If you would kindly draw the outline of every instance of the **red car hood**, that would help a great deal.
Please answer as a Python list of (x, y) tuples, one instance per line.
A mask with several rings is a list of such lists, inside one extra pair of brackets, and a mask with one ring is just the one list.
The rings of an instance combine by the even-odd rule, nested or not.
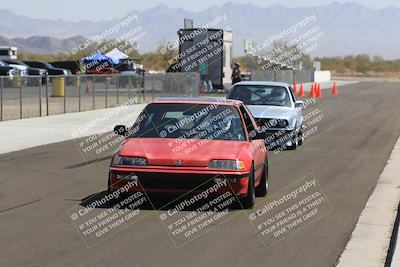
[(241, 149), (243, 149), (247, 144), (246, 142), (236, 141), (215, 140), (197, 139), (180, 139), (152, 138), (128, 138), (122, 145), (120, 151), (120, 156), (144, 157), (148, 160), (148, 165), (159, 166), (176, 166), (176, 161), (182, 161), (180, 166), (207, 167), (212, 159), (236, 159)]

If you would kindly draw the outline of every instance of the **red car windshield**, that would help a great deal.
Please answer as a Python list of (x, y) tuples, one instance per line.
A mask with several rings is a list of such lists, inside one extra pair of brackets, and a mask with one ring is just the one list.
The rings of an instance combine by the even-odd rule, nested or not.
[(131, 130), (130, 138), (172, 138), (195, 139), (225, 140), (240, 141), (245, 141), (245, 134), (241, 119), (237, 109), (231, 106), (212, 104), (187, 104), (165, 103), (154, 103), (147, 106)]

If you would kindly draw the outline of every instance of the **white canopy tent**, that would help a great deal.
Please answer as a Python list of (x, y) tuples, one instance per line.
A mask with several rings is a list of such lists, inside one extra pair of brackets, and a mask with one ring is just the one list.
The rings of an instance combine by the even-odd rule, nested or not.
[(122, 52), (117, 48), (115, 48), (107, 53), (106, 52), (106, 56), (112, 59), (114, 63), (118, 63), (121, 60), (129, 59), (129, 56)]

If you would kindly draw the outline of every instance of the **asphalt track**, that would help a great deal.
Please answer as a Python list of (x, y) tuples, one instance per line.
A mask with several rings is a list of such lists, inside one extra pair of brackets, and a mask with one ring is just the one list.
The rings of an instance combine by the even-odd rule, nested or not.
[[(203, 236), (178, 249), (174, 246), (156, 214), (151, 210), (143, 211), (147, 216), (91, 249), (87, 249), (66, 212), (84, 199), (105, 189), (109, 160), (105, 159), (86, 165), (73, 141), (68, 141), (0, 155), (0, 266), (106, 266), (110, 265), (131, 266), (275, 266), (331, 266), (335, 265), (347, 242), (362, 210), (381, 172), (400, 133), (400, 83), (376, 83), (368, 82), (339, 88), (339, 95), (335, 97), (325, 93), (320, 103), (332, 122), (333, 129), (316, 138), (296, 151), (290, 153), (270, 165), (271, 194), (275, 193), (303, 175), (312, 172), (317, 179), (333, 207), (333, 211), (327, 216), (295, 233), (269, 249), (263, 247), (247, 216), (240, 210), (230, 211), (235, 217)], [(266, 199), (257, 198), (258, 203)]]

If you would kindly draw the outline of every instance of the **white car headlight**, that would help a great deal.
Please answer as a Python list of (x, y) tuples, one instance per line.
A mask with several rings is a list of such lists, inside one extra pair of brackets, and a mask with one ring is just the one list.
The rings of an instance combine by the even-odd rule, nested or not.
[(112, 165), (117, 166), (147, 166), (147, 161), (145, 158), (135, 157), (122, 157), (118, 155), (116, 156), (115, 156), (113, 160)]
[(278, 124), (277, 122), (278, 127), (283, 128), (287, 127), (288, 125), (288, 121), (286, 120), (278, 120)]
[(245, 165), (243, 161), (239, 160), (212, 160), (209, 165), (209, 168), (216, 169), (236, 170), (241, 170), (245, 169)]

